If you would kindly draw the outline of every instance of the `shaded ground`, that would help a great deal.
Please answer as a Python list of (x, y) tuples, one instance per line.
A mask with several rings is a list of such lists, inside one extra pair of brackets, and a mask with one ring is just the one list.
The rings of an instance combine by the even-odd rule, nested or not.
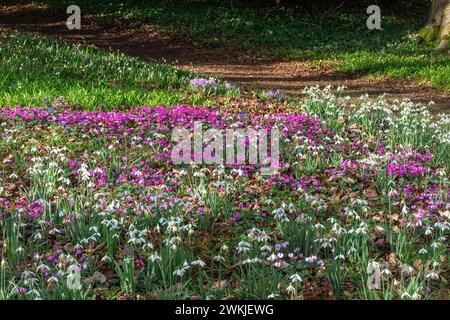
[(423, 102), (434, 101), (436, 111), (450, 112), (450, 94), (439, 92), (430, 85), (417, 84), (410, 80), (390, 80), (368, 79), (362, 74), (349, 74), (335, 72), (332, 68), (314, 65), (305, 61), (285, 61), (279, 60), (263, 61), (230, 48), (218, 48), (198, 47), (163, 35), (155, 26), (122, 20), (113, 25), (106, 25), (99, 17), (82, 16), (82, 30), (68, 30), (65, 24), (68, 16), (65, 12), (55, 12), (43, 6), (29, 5), (16, 5), (0, 7), (0, 31), (7, 32), (18, 31), (36, 33), (86, 45), (91, 45), (108, 49), (120, 50), (130, 55), (153, 61), (166, 61), (180, 68), (208, 75), (221, 77), (239, 83), (246, 90), (265, 89), (280, 89), (296, 98), (301, 97), (304, 87), (318, 85), (346, 86), (350, 95), (356, 97), (366, 93), (374, 97), (386, 93), (393, 98), (409, 98), (414, 101)]

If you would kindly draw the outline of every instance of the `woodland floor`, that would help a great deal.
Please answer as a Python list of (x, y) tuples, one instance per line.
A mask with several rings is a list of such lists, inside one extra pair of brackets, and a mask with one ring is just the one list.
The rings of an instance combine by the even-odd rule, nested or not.
[(65, 41), (79, 43), (86, 46), (94, 46), (106, 49), (119, 50), (133, 56), (152, 61), (165, 61), (179, 68), (202, 74), (223, 78), (240, 84), (246, 93), (255, 89), (270, 90), (279, 89), (293, 98), (301, 98), (305, 86), (347, 86), (346, 93), (355, 98), (367, 93), (373, 98), (387, 92), (388, 97), (397, 99), (408, 98), (413, 101), (427, 103), (434, 100), (433, 112), (450, 112), (450, 93), (440, 92), (430, 85), (419, 84), (411, 80), (374, 79), (366, 77), (362, 74), (337, 72), (325, 65), (319, 66), (306, 61), (288, 61), (281, 59), (266, 60), (238, 51), (234, 48), (216, 48), (197, 45), (162, 35), (151, 25), (120, 19), (113, 25), (104, 23), (101, 18), (92, 16), (82, 16), (82, 30), (68, 30), (66, 24), (67, 14), (56, 13), (46, 7), (21, 4), (0, 7), (0, 32), (8, 33), (16, 31), (45, 35)]

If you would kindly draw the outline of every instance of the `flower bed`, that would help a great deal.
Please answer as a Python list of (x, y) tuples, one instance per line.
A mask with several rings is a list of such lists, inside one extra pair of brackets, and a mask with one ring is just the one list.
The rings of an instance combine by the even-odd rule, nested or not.
[[(324, 91), (312, 88), (300, 111), (287, 114), (255, 115), (190, 106), (151, 107), (135, 108), (128, 111), (87, 111), (54, 102), (51, 107), (19, 107), (1, 109), (0, 219), (3, 232), (0, 297), (23, 298), (80, 298), (117, 296), (155, 298), (313, 298), (333, 296), (339, 298), (437, 298), (449, 293), (442, 280), (448, 277), (449, 187), (448, 182), (449, 118), (431, 119), (424, 109), (405, 101), (388, 107), (384, 99), (371, 103), (363, 99), (357, 107)], [(260, 175), (260, 165), (234, 163), (221, 165), (173, 165), (170, 153), (174, 146), (171, 135), (176, 127), (192, 129), (197, 120), (204, 128), (227, 129), (267, 129), (276, 126), (280, 131), (280, 168), (271, 176)], [(69, 266), (79, 266), (81, 285), (73, 289), (67, 284)], [(382, 287), (368, 287), (369, 270), (380, 268)]]

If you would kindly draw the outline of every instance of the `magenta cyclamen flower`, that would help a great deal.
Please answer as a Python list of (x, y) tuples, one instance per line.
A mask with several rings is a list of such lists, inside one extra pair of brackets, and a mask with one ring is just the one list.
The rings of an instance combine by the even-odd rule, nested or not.
[(231, 222), (235, 222), (239, 219), (240, 215), (239, 213), (235, 213), (231, 216), (230, 221)]

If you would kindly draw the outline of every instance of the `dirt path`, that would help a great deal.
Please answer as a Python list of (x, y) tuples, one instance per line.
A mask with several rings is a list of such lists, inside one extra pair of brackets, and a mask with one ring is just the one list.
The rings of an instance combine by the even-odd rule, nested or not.
[(436, 103), (434, 109), (439, 111), (450, 112), (450, 94), (439, 92), (429, 85), (419, 85), (409, 80), (377, 80), (367, 79), (357, 74), (349, 74), (339, 73), (327, 67), (317, 67), (306, 61), (275, 61), (263, 62), (255, 58), (238, 53), (234, 50), (225, 48), (212, 48), (198, 47), (162, 36), (152, 25), (133, 23), (121, 20), (114, 25), (104, 25), (98, 18), (87, 16), (82, 16), (82, 30), (69, 31), (65, 24), (67, 17), (66, 12), (56, 13), (47, 8), (34, 5), (16, 5), (0, 7), (0, 31), (7, 32), (17, 31), (37, 33), (57, 38), (65, 41), (76, 42), (85, 45), (93, 45), (101, 48), (119, 50), (131, 55), (153, 61), (166, 61), (180, 68), (208, 75), (221, 77), (240, 84), (245, 90), (264, 89), (279, 89), (295, 98), (301, 97), (304, 87), (318, 85), (322, 86), (331, 85), (335, 87), (345, 85), (348, 89), (347, 93), (355, 98), (367, 92), (372, 98), (387, 92), (391, 98), (409, 98), (414, 101), (418, 101), (427, 103), (432, 100)]

